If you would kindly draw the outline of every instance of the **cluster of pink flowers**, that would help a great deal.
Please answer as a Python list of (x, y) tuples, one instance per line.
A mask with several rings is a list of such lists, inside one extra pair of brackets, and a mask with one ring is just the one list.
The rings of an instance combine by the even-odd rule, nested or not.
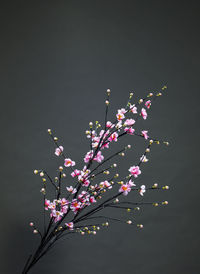
[[(93, 129), (86, 131), (87, 137), (91, 139), (91, 145), (93, 149), (87, 152), (84, 158), (84, 162), (87, 164), (93, 161), (100, 163), (103, 163), (104, 157), (101, 150), (105, 148), (109, 148), (109, 144), (112, 142), (117, 142), (121, 128), (124, 127), (124, 132), (133, 136), (136, 130), (132, 127), (135, 123), (135, 119), (129, 118), (122, 122), (126, 117), (126, 115), (129, 111), (133, 114), (138, 114), (138, 107), (134, 104), (130, 104), (128, 109), (123, 108), (119, 109), (116, 115), (117, 123), (113, 123), (109, 121), (106, 122), (106, 131), (101, 129), (98, 135), (97, 130)], [(82, 191), (82, 193), (78, 195), (78, 197), (72, 200), (70, 204), (70, 209), (75, 213), (79, 211), (83, 207), (87, 206), (96, 201), (95, 197), (90, 195), (86, 192)], [(73, 178), (77, 178), (79, 182), (81, 182), (83, 186), (88, 187), (91, 185), (89, 178), (90, 170), (87, 170), (87, 165), (82, 170), (74, 169), (71, 175)], [(135, 184), (130, 180), (127, 182), (122, 184), (119, 190), (123, 195), (127, 195)], [(105, 188), (106, 189), (111, 189), (112, 187), (111, 183), (106, 180), (98, 185), (92, 186), (94, 193), (98, 193), (99, 189)], [(53, 201), (53, 206), (51, 202), (53, 212), (51, 213), (57, 222), (62, 216), (63, 214), (63, 205), (60, 211), (56, 210), (56, 205)], [(130, 176), (137, 178), (141, 173), (140, 166), (132, 166), (129, 168)], [(71, 167), (75, 166), (75, 162), (69, 158), (64, 158), (64, 167)], [(55, 153), (58, 157), (62, 154), (64, 149), (62, 145), (56, 148)], [(70, 186), (66, 188), (68, 192), (73, 195), (77, 192), (77, 188)], [(147, 111), (143, 106), (140, 113), (145, 121), (147, 117)], [(141, 134), (145, 139), (149, 138), (147, 130), (142, 130)], [(151, 105), (151, 100), (147, 100), (144, 105), (148, 110)], [(140, 159), (141, 162), (145, 162), (149, 160), (143, 154)], [(141, 196), (146, 191), (143, 187), (140, 192)], [(98, 152), (94, 151), (98, 149)], [(144, 101), (141, 99), (142, 103)], [(91, 122), (91, 127), (93, 124)], [(67, 205), (68, 207), (69, 200)], [(56, 203), (59, 204), (58, 201)]]
[(63, 146), (59, 146), (59, 147), (55, 149), (55, 154), (56, 156), (60, 156), (62, 153), (64, 149)]
[[(90, 148), (83, 158), (84, 164), (82, 168), (76, 168), (76, 162), (64, 154), (64, 147), (58, 144), (58, 138), (53, 136), (50, 128), (48, 131), (56, 146), (55, 151), (55, 156), (62, 156), (64, 160), (63, 166), (58, 167), (58, 175), (53, 179), (48, 175), (46, 171), (38, 170), (33, 171), (35, 174), (39, 174), (45, 186), (40, 190), (44, 197), (44, 212), (49, 213), (50, 220), (47, 229), (44, 224), (44, 235), (38, 230), (32, 221), (30, 225), (33, 229), (33, 233), (41, 235), (42, 243), (35, 255), (26, 264), (24, 272), (37, 261), (38, 257), (46, 251), (50, 245), (60, 238), (67, 229), (67, 234), (77, 232), (82, 235), (89, 234), (95, 235), (101, 227), (93, 224), (91, 219), (97, 218), (95, 213), (109, 207), (125, 209), (129, 212), (131, 209), (125, 206), (121, 206), (120, 202), (126, 204), (120, 201), (120, 195), (129, 196), (131, 192), (136, 192), (143, 196), (148, 189), (144, 184), (136, 188), (135, 182), (141, 173), (141, 165), (148, 161), (146, 154), (150, 151), (150, 147), (155, 140), (150, 138), (148, 130), (142, 130), (138, 134), (136, 128), (136, 122), (140, 117), (146, 121), (148, 115), (147, 112), (150, 108), (153, 101), (148, 99), (154, 95), (150, 92), (145, 99), (141, 99), (134, 105), (130, 101), (134, 93), (130, 93), (129, 100), (125, 108), (118, 109), (114, 116), (115, 120), (111, 122), (107, 119), (110, 91), (111, 90), (107, 90), (106, 110), (105, 123), (103, 129), (98, 121), (89, 123), (89, 130), (86, 130), (86, 135), (90, 144)], [(114, 157), (125, 156), (126, 150), (132, 147), (128, 145), (108, 157), (106, 155), (106, 148), (116, 144), (124, 135), (131, 135), (143, 137), (149, 143), (141, 157), (139, 163), (131, 165), (128, 170), (128, 175), (118, 181), (119, 173), (112, 175), (112, 169), (117, 167), (117, 164), (110, 164), (110, 160)], [(54, 186), (55, 194), (53, 201), (46, 198), (47, 179)], [(69, 178), (62, 170), (71, 170), (69, 179), (71, 182), (63, 188), (63, 181)], [(125, 220), (102, 216), (97, 216), (100, 217), (123, 222)], [(91, 225), (85, 226), (82, 221), (85, 222), (90, 219)], [(105, 179), (96, 176), (107, 175), (112, 177)], [(158, 184), (154, 184), (151, 189), (156, 189)], [(132, 224), (132, 220), (127, 220), (126, 224)], [(108, 226), (108, 220), (101, 225)], [(108, 199), (103, 193), (108, 192)], [(131, 199), (127, 204), (134, 204)], [(136, 226), (142, 228), (142, 223)], [(110, 166), (104, 167), (108, 162)], [(167, 185), (162, 189), (168, 189)], [(160, 96), (161, 92), (155, 95)], [(161, 204), (168, 204), (166, 201)], [(167, 141), (162, 143), (168, 144)], [(97, 202), (102, 199), (101, 203)]]
[[(106, 180), (102, 182), (99, 184), (100, 189), (101, 188), (104, 188), (111, 189), (112, 187), (111, 183), (110, 183)], [(97, 186), (96, 187), (97, 189)]]
[[(138, 107), (134, 104), (129, 104), (127, 109), (123, 108), (119, 109), (116, 114), (117, 122), (113, 123), (110, 121), (106, 121), (105, 130), (101, 129), (98, 134), (97, 130), (99, 126), (97, 121), (96, 129), (93, 128), (93, 123), (90, 123), (90, 130), (86, 131), (87, 138), (91, 139), (91, 150), (87, 152), (84, 158), (84, 162), (87, 164), (94, 162), (101, 163), (105, 160), (101, 150), (105, 148), (109, 148), (109, 143), (118, 141), (121, 129), (124, 128), (124, 132), (131, 135), (135, 135), (135, 130), (132, 125), (135, 125), (136, 120), (132, 118), (126, 118), (126, 114), (130, 112), (135, 115), (138, 114)], [(101, 189), (108, 190), (112, 188), (112, 184), (107, 180), (93, 186), (89, 179), (91, 176), (91, 172), (85, 165), (82, 170), (74, 169), (70, 175), (84, 186), (88, 188), (92, 191), (92, 195), (86, 191), (79, 192), (76, 187), (70, 186), (66, 187), (67, 192), (74, 196), (70, 202), (64, 198), (61, 200), (55, 200), (52, 202), (45, 200), (45, 210), (51, 209), (51, 216), (54, 217), (54, 221), (56, 222), (62, 218), (69, 208), (75, 213), (86, 207), (93, 203), (95, 203)], [(118, 192), (127, 195), (135, 184), (130, 178), (127, 183), (122, 182)], [(132, 165), (129, 169), (130, 174), (129, 177), (137, 178), (141, 173), (140, 167)], [(64, 158), (64, 167), (75, 167), (75, 162), (69, 158)], [(58, 146), (55, 150), (55, 155), (58, 156), (63, 155), (64, 150), (63, 146)], [(139, 113), (145, 121), (147, 117), (147, 110), (142, 106), (140, 113)], [(149, 138), (147, 130), (142, 130), (141, 134), (146, 140)], [(147, 100), (144, 105), (148, 110), (151, 105), (151, 100)], [(146, 155), (142, 155), (140, 159), (141, 162), (148, 162)], [(142, 196), (145, 191), (145, 186), (143, 185), (139, 191)], [(67, 226), (72, 228), (71, 222)], [(139, 101), (143, 102), (143, 98)]]
[(129, 180), (128, 182), (124, 184), (123, 182), (119, 190), (120, 193), (121, 191), (123, 193), (123, 195), (127, 196), (129, 192), (130, 192), (132, 187), (135, 186), (136, 186), (132, 180)]
[(129, 171), (131, 174), (132, 175), (136, 178), (139, 177), (137, 176), (141, 174), (141, 171), (139, 167), (140, 166), (131, 166), (129, 169)]
[(71, 167), (75, 165), (75, 162), (70, 159), (71, 158), (66, 158), (64, 161), (64, 166), (66, 167), (70, 167), (71, 165)]
[(54, 199), (53, 202), (50, 202), (50, 200), (45, 199), (45, 210), (51, 209), (50, 217), (53, 217), (55, 223), (59, 221), (60, 221), (64, 214), (66, 214), (68, 210), (69, 204), (70, 202), (64, 198), (58, 200), (56, 199)]
[(142, 131), (141, 132), (143, 137), (147, 140), (149, 138), (148, 133), (148, 131), (144, 130)]

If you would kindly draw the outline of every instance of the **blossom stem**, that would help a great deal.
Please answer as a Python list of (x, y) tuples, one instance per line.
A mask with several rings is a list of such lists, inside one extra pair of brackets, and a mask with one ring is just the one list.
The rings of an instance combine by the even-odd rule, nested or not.
[(124, 148), (119, 151), (110, 156), (106, 159), (100, 163), (89, 173), (88, 177), (85, 178), (90, 179), (92, 175), (92, 173), (96, 170), (101, 166), (106, 163), (106, 162), (110, 160), (114, 157), (125, 151), (125, 148)]
[(100, 204), (100, 205), (86, 213), (85, 214), (85, 215), (80, 216), (77, 220), (75, 215), (75, 218), (74, 216), (73, 222), (76, 223), (81, 220), (85, 219), (87, 216), (92, 214), (98, 210), (100, 210), (107, 206), (106, 203), (116, 198), (122, 194), (123, 193), (117, 193), (117, 194), (109, 198), (105, 201)]
[(56, 185), (53, 181), (52, 179), (46, 171), (43, 171), (44, 173), (47, 177), (51, 183), (55, 188), (57, 191), (58, 189)]

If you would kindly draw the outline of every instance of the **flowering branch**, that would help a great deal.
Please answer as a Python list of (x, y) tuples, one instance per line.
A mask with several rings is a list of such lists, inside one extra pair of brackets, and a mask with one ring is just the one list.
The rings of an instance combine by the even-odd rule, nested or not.
[[(128, 201), (120, 201), (122, 196), (126, 196), (131, 192), (138, 192), (142, 197), (146, 191), (157, 190), (166, 190), (170, 187), (166, 186), (159, 187), (155, 184), (149, 188), (144, 185), (136, 187), (135, 181), (142, 171), (140, 170), (142, 164), (148, 162), (147, 156), (153, 143), (159, 144), (162, 143), (168, 146), (168, 142), (149, 137), (148, 130), (143, 130), (140, 132), (136, 132), (135, 125), (139, 118), (146, 120), (148, 115), (147, 111), (151, 106), (153, 101), (157, 98), (162, 95), (161, 92), (154, 93), (149, 93), (145, 98), (141, 99), (135, 104), (130, 104), (134, 93), (130, 93), (129, 99), (125, 108), (119, 109), (113, 122), (108, 121), (108, 112), (110, 93), (110, 88), (107, 92), (105, 115), (103, 130), (99, 121), (89, 123), (89, 128), (86, 132), (87, 139), (90, 139), (90, 149), (84, 157), (84, 161), (85, 165), (80, 169), (74, 168), (76, 163), (64, 154), (64, 147), (58, 143), (58, 138), (53, 135), (52, 130), (48, 128), (48, 132), (55, 145), (55, 155), (64, 159), (63, 166), (58, 167), (58, 177), (51, 178), (46, 170), (35, 170), (34, 173), (39, 174), (44, 185), (40, 191), (43, 195), (43, 233), (37, 228), (33, 222), (30, 223), (34, 234), (39, 234), (41, 238), (39, 246), (33, 255), (29, 256), (22, 272), (23, 274), (28, 273), (37, 262), (54, 246), (55, 242), (64, 237), (73, 234), (78, 233), (82, 235), (89, 234), (95, 234), (99, 231), (101, 227), (107, 227), (110, 221), (122, 222), (133, 225), (132, 220), (123, 220), (104, 215), (96, 215), (97, 212), (104, 212), (106, 208), (125, 209), (129, 212), (132, 210), (139, 210), (139, 206), (148, 205), (158, 206), (159, 205), (166, 205), (168, 201), (151, 203)], [(117, 156), (125, 156), (125, 152), (132, 147), (128, 145), (105, 158), (103, 153), (112, 143), (116, 143), (119, 139), (128, 135), (133, 135), (144, 139), (149, 142), (140, 158), (138, 164), (130, 166), (128, 175), (119, 180), (119, 173), (114, 174), (110, 179), (100, 181), (94, 184), (94, 179), (97, 180), (99, 175), (109, 175), (117, 165), (113, 163), (102, 169), (99, 168)], [(46, 198), (48, 182), (52, 185), (55, 191), (55, 199), (51, 201)], [(75, 183), (63, 184), (66, 177), (64, 169), (71, 169), (71, 176)], [(88, 221), (99, 220), (105, 219), (105, 223), (87, 223)], [(137, 224), (137, 228), (143, 228), (143, 224)], [(162, 89), (162, 92), (166, 89), (165, 85)], [(108, 198), (104, 195), (108, 191)], [(86, 225), (82, 225), (81, 222), (86, 222)]]

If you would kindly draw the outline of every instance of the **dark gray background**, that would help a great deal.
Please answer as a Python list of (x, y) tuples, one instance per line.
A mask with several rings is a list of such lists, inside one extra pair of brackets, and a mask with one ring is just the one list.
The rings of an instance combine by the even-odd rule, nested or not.
[[(132, 226), (114, 224), (106, 231), (102, 231), (94, 237), (84, 237), (76, 236), (59, 244), (33, 269), (32, 273), (49, 273), (70, 274), (83, 273), (168, 274), (187, 273), (196, 274), (200, 272), (199, 255), (199, 134), (199, 17), (200, 11), (198, 1), (84, 1), (8, 1), (0, 10), (1, 29), (0, 58), (1, 98), (0, 102), (1, 120), (1, 258), (1, 273), (20, 273), (26, 258), (38, 243), (28, 226), (30, 220), (37, 222), (41, 220), (40, 192), (41, 182), (31, 172), (36, 168), (46, 168), (53, 175), (60, 161), (53, 155), (53, 146), (46, 132), (46, 128), (52, 128), (61, 139), (69, 156), (81, 166), (83, 154), (88, 150), (88, 143), (84, 134), (90, 120), (102, 120), (104, 112), (105, 89), (112, 88), (112, 101), (111, 112), (124, 105), (130, 91), (134, 91), (136, 98), (144, 96), (148, 91), (159, 90), (165, 83), (169, 87), (167, 93), (155, 103), (146, 122), (141, 124), (141, 128), (150, 129), (153, 136), (168, 139), (172, 144), (167, 148), (162, 146), (153, 148), (150, 161), (143, 169), (144, 176), (137, 182), (149, 185), (153, 182), (171, 186), (169, 192), (159, 192), (145, 195), (145, 199), (158, 201), (169, 200), (169, 206), (156, 208), (148, 207), (141, 211), (134, 222), (145, 224), (142, 231)], [(131, 152), (122, 160), (121, 169), (125, 171), (133, 160)], [(132, 144), (137, 156), (138, 150), (134, 147), (135, 137), (128, 140)]]

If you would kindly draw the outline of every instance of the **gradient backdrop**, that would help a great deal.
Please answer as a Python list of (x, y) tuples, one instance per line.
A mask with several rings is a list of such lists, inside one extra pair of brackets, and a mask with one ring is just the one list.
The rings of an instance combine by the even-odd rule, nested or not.
[[(198, 1), (86, 1), (66, 1), (9, 1), (0, 8), (1, 31), (0, 72), (1, 152), (1, 268), (0, 273), (8, 274), (20, 273), (28, 255), (36, 246), (38, 242), (37, 237), (32, 234), (28, 224), (31, 220), (36, 223), (41, 221), (41, 183), (39, 178), (33, 175), (34, 168), (46, 168), (53, 176), (55, 169), (63, 162), (54, 156), (54, 148), (46, 131), (47, 128), (52, 128), (65, 147), (65, 152), (81, 166), (84, 154), (88, 149), (88, 142), (84, 133), (89, 121), (103, 119), (105, 94), (107, 88), (111, 89), (111, 113), (126, 103), (129, 92), (133, 91), (137, 99), (143, 96), (150, 91), (159, 90), (164, 84), (168, 85), (167, 93), (154, 104), (145, 123), (141, 122), (139, 126), (144, 129), (151, 129), (151, 135), (169, 140), (171, 144), (168, 148), (164, 146), (154, 147), (148, 164), (143, 167), (143, 174), (138, 180), (138, 184), (150, 185), (155, 182), (170, 186), (169, 192), (157, 192), (146, 194), (144, 199), (151, 201), (169, 200), (169, 207), (147, 207), (141, 210), (134, 219), (134, 223), (144, 223), (144, 230), (139, 230), (133, 226), (114, 224), (107, 230), (103, 230), (95, 236), (88, 237), (74, 236), (70, 239), (60, 242), (30, 273), (89, 274), (133, 274), (196, 274), (200, 272), (199, 254), (199, 192), (200, 188), (199, 181), (199, 85), (199, 16), (200, 10)], [(121, 162), (120, 169), (125, 173), (130, 164), (135, 162), (142, 151), (142, 144), (136, 145), (134, 136), (127, 139), (134, 147)], [(132, 199), (139, 199), (137, 194)]]

